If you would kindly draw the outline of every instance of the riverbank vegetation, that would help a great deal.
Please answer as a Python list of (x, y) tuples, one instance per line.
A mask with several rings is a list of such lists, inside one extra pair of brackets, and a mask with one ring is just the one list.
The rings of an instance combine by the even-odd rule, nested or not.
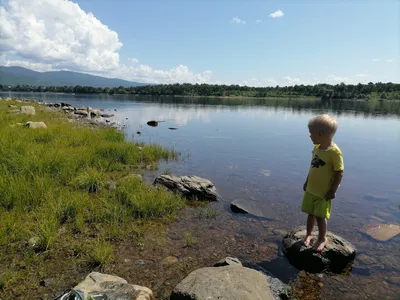
[[(176, 159), (178, 154), (155, 145), (132, 144), (124, 140), (124, 134), (111, 128), (88, 127), (77, 122), (70, 122), (61, 114), (53, 112), (42, 106), (36, 106), (36, 116), (8, 113), (10, 104), (18, 106), (23, 103), (8, 101), (0, 101), (0, 254), (0, 299), (25, 299), (31, 294), (34, 299), (42, 297), (33, 293), (39, 288), (39, 282), (48, 278), (55, 278), (62, 281), (68, 271), (89, 270), (100, 268), (115, 259), (114, 245), (123, 240), (132, 239), (132, 243), (142, 243), (144, 232), (147, 226), (162, 223), (174, 217), (179, 210), (183, 208), (185, 202), (182, 198), (163, 189), (153, 188), (141, 182), (137, 174), (142, 166), (155, 165), (159, 159)], [(30, 129), (23, 126), (27, 121), (44, 121), (47, 125), (47, 129)]]
[(85, 86), (38, 86), (20, 85), (10, 86), (0, 85), (0, 91), (29, 92), (55, 92), (68, 93), (91, 94), (99, 93), (112, 94), (133, 94), (137, 95), (168, 96), (231, 97), (283, 98), (299, 98), (320, 99), (324, 100), (331, 99), (355, 99), (378, 100), (400, 100), (400, 84), (392, 83), (371, 83), (354, 85), (341, 83), (336, 85), (325, 84), (304, 85), (265, 87), (253, 87), (233, 85), (193, 84), (168, 84), (137, 86), (132, 87), (100, 88)]

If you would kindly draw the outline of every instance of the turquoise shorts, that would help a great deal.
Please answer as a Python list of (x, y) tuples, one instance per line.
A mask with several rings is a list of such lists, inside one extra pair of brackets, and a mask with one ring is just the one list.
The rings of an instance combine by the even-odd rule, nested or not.
[(304, 212), (308, 214), (313, 215), (319, 218), (329, 219), (330, 218), (331, 210), (331, 200), (326, 200), (328, 199), (318, 197), (307, 192), (305, 192), (304, 195), (302, 203), (302, 212)]

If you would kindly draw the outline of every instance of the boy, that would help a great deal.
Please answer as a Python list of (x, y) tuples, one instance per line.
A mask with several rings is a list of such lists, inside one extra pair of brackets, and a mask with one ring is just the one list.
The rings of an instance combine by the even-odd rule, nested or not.
[(317, 252), (321, 252), (324, 248), (327, 242), (326, 236), (327, 228), (327, 221), (330, 217), (331, 209), (331, 202), (335, 197), (343, 176), (344, 167), (342, 154), (339, 148), (332, 140), (337, 128), (337, 123), (335, 119), (328, 115), (324, 114), (311, 119), (308, 124), (311, 140), (315, 146), (312, 152), (312, 160), (307, 179), (303, 187), (304, 192), (304, 196), (302, 204), (302, 212), (308, 213), (307, 224), (307, 234), (304, 240), (304, 246), (309, 246), (312, 238), (311, 234), (316, 220), (318, 227), (318, 240), (313, 247)]

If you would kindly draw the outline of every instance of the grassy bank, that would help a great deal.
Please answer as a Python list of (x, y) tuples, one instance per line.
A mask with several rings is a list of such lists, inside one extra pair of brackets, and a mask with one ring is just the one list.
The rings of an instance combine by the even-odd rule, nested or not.
[[(101, 267), (113, 261), (114, 255), (114, 246), (119, 241), (129, 239), (136, 243), (141, 243), (146, 226), (155, 222), (168, 220), (185, 204), (183, 199), (161, 189), (154, 189), (142, 183), (132, 172), (140, 172), (140, 168), (134, 169), (128, 166), (137, 166), (155, 164), (161, 159), (175, 159), (177, 154), (155, 145), (139, 145), (126, 142), (122, 133), (110, 128), (91, 128), (70, 122), (62, 115), (37, 106), (35, 116), (8, 113), (10, 104), (23, 105), (19, 103), (0, 101), (0, 286), (0, 299), (24, 299), (41, 290), (40, 281), (50, 277), (54, 280), (65, 280), (69, 270), (90, 270)], [(28, 121), (44, 121), (47, 125), (48, 129), (31, 129), (16, 124)], [(41, 298), (39, 294), (31, 299)]]

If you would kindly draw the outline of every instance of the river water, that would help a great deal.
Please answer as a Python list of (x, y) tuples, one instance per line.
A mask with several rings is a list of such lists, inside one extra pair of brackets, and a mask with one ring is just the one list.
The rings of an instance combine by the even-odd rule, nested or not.
[[(344, 153), (345, 175), (333, 205), (332, 217), (329, 221), (328, 229), (346, 238), (355, 245), (362, 260), (356, 260), (352, 274), (340, 284), (346, 286), (346, 281), (351, 282), (351, 293), (342, 292), (336, 283), (320, 295), (321, 299), (347, 298), (356, 299), (400, 299), (400, 240), (398, 236), (386, 242), (376, 242), (361, 232), (369, 223), (398, 224), (400, 217), (400, 102), (325, 102), (310, 100), (289, 100), (185, 98), (129, 96), (11, 93), (12, 97), (32, 98), (49, 102), (67, 102), (75, 106), (89, 106), (95, 108), (103, 108), (105, 112), (115, 114), (114, 119), (124, 125), (124, 131), (128, 139), (148, 143), (156, 143), (176, 150), (181, 153), (181, 160), (174, 162), (162, 162), (157, 173), (168, 171), (180, 175), (197, 175), (211, 180), (224, 200), (223, 210), (229, 211), (229, 203), (234, 200), (240, 200), (252, 206), (258, 214), (279, 224), (281, 228), (288, 229), (304, 223), (306, 217), (300, 210), (303, 183), (306, 177), (313, 146), (310, 140), (307, 125), (309, 119), (320, 113), (330, 113), (336, 117), (339, 127), (334, 140)], [(164, 121), (154, 128), (145, 124), (150, 120)], [(244, 216), (237, 215), (238, 220)]]

